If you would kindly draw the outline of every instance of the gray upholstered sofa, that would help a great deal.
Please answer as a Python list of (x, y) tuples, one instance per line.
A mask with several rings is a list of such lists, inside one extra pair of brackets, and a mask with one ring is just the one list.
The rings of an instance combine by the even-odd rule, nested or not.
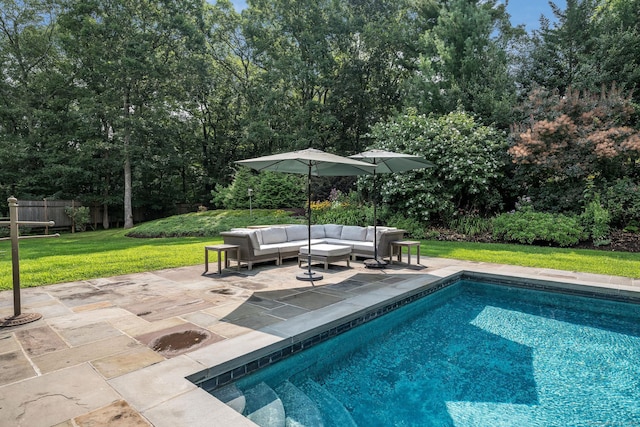
[[(253, 264), (258, 262), (275, 261), (278, 266), (284, 259), (297, 258), (300, 247), (308, 245), (308, 229), (306, 225), (277, 225), (273, 226), (253, 229), (243, 228), (237, 228), (230, 231), (221, 233), (225, 244), (240, 245), (240, 260), (251, 269)], [(334, 224), (311, 225), (311, 244), (324, 243), (351, 246), (353, 260), (357, 257), (372, 257), (374, 253), (374, 227), (345, 226)], [(403, 239), (404, 230), (388, 227), (377, 226), (378, 257), (388, 257), (390, 242)], [(233, 251), (228, 254), (230, 259), (236, 259)]]

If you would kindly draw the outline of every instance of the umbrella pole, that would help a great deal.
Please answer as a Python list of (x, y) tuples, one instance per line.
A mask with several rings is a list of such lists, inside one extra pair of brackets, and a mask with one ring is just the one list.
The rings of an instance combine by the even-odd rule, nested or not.
[[(387, 263), (383, 260), (378, 259), (377, 229), (377, 219), (376, 194), (377, 189), (376, 182), (376, 173), (374, 168), (373, 175), (373, 179), (374, 183), (373, 185), (374, 193), (372, 199), (374, 214), (374, 258), (365, 260), (364, 264), (366, 268), (385, 268)], [(376, 164), (375, 160), (373, 164)]]
[(307, 202), (308, 234), (308, 244), (307, 267), (307, 271), (296, 276), (297, 279), (303, 281), (311, 281), (313, 287), (313, 281), (322, 280), (323, 276), (320, 274), (311, 270), (311, 203), (310, 196), (311, 198), (311, 163), (309, 163), (307, 186), (307, 196), (308, 202)]

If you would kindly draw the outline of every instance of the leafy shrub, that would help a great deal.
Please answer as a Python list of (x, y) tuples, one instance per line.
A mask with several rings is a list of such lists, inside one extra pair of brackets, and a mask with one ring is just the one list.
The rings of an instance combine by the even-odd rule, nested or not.
[(423, 224), (416, 220), (412, 218), (407, 217), (401, 214), (396, 214), (391, 216), (387, 222), (388, 225), (402, 229), (407, 232), (407, 236), (416, 239), (426, 239), (426, 229)]
[(613, 185), (608, 185), (605, 192), (603, 192), (603, 205), (609, 211), (611, 224), (615, 226), (626, 227), (627, 225), (640, 223), (640, 187), (630, 178), (618, 179)]
[(469, 236), (477, 236), (486, 233), (490, 233), (492, 230), (492, 219), (483, 218), (477, 215), (471, 214), (462, 214), (454, 217), (448, 221), (448, 227), (455, 232)]
[(440, 232), (436, 230), (430, 229), (425, 232), (425, 236), (424, 238), (428, 240), (437, 240), (441, 235), (441, 233)]
[(638, 233), (640, 230), (640, 226), (636, 221), (632, 221), (622, 230), (625, 232), (634, 233)]
[(305, 177), (298, 175), (274, 172), (263, 172), (258, 175), (258, 179), (257, 188), (254, 188), (254, 207), (258, 207), (264, 209), (289, 208), (297, 208), (305, 206), (307, 198), (306, 183)]
[[(451, 212), (461, 209), (475, 209), (492, 212), (498, 210), (502, 202), (497, 190), (503, 180), (506, 142), (504, 133), (492, 127), (482, 125), (469, 114), (458, 111), (440, 117), (420, 115), (410, 111), (387, 122), (379, 122), (372, 127), (370, 135), (374, 140), (374, 148), (419, 155), (432, 162), (435, 167), (416, 170), (395, 174), (378, 175), (379, 193), (384, 203), (388, 203), (393, 209), (419, 221), (425, 222), (435, 218), (447, 218)], [(371, 188), (371, 177), (361, 177), (358, 184), (362, 188)]]
[(86, 231), (86, 227), (90, 220), (90, 211), (89, 207), (83, 206), (77, 207), (65, 206), (64, 209), (65, 213), (68, 217), (72, 219), (74, 225), (77, 231)]
[(313, 211), (312, 217), (312, 221), (317, 224), (332, 224), (352, 225), (365, 226), (373, 224), (373, 208), (356, 205), (344, 204), (342, 205), (332, 205), (332, 207), (328, 209)]
[(608, 210), (602, 207), (599, 195), (595, 195), (593, 200), (588, 203), (583, 213), (581, 214), (580, 219), (585, 231), (593, 241), (594, 245), (598, 246), (609, 243), (608, 238), (610, 230), (610, 216)]
[(225, 208), (226, 202), (227, 199), (231, 198), (230, 191), (230, 187), (225, 187), (220, 184), (216, 184), (214, 190), (211, 191), (212, 198), (210, 202), (213, 208), (218, 208), (222, 209)]
[[(243, 209), (254, 208), (269, 209), (302, 207), (306, 200), (306, 181), (304, 177), (297, 175), (273, 172), (268, 171), (255, 175), (248, 167), (240, 167), (236, 172), (233, 182), (226, 188), (218, 184), (212, 194), (211, 203), (216, 207), (230, 209)], [(249, 197), (249, 189), (251, 189), (251, 197)]]
[(500, 215), (493, 220), (493, 233), (494, 239), (513, 241), (524, 244), (531, 244), (535, 242), (546, 242), (550, 244), (556, 244), (563, 247), (574, 245), (586, 237), (584, 229), (580, 223), (580, 217), (538, 212), (529, 209)]

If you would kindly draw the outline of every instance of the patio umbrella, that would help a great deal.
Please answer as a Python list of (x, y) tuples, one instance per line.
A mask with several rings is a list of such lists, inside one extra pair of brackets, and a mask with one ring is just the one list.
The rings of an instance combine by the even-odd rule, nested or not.
[[(373, 175), (374, 185), (374, 192), (376, 187), (376, 174), (381, 173), (396, 173), (435, 166), (433, 163), (419, 156), (374, 149), (354, 155), (349, 157), (358, 160), (376, 165)], [(372, 200), (374, 211), (374, 258), (371, 260), (365, 260), (365, 266), (372, 268), (384, 268), (386, 262), (378, 259), (377, 252), (377, 217), (375, 195)]]
[(306, 149), (304, 150), (296, 151), (237, 161), (236, 163), (247, 166), (258, 171), (264, 170), (307, 175), (307, 196), (308, 204), (307, 208), (308, 218), (308, 240), (309, 248), (308, 253), (307, 272), (297, 275), (298, 280), (315, 281), (324, 278), (318, 272), (311, 272), (311, 176), (346, 176), (368, 174), (373, 174), (376, 166), (368, 163), (328, 153), (315, 149)]

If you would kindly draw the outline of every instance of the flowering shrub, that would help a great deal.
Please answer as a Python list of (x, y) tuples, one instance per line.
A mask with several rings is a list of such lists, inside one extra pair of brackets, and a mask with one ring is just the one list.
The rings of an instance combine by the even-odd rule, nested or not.
[[(469, 114), (457, 111), (441, 117), (418, 115), (411, 113), (400, 116), (389, 122), (376, 124), (369, 135), (375, 139), (375, 148), (391, 151), (420, 155), (433, 163), (435, 167), (394, 174), (378, 175), (382, 200), (391, 205), (393, 209), (421, 222), (434, 218), (445, 219), (459, 209), (469, 210), (477, 209), (483, 212), (498, 210), (502, 201), (498, 193), (505, 159), (506, 136), (494, 128), (478, 124)], [(365, 177), (360, 180), (362, 188), (370, 188), (370, 177)]]
[(311, 209), (314, 213), (319, 213), (327, 210), (331, 208), (332, 204), (329, 200), (326, 200), (322, 201), (312, 201), (310, 205)]
[(557, 210), (578, 213), (582, 205), (582, 193), (591, 177), (597, 177), (596, 186), (603, 195), (609, 183), (636, 174), (637, 164), (640, 159), (640, 133), (636, 127), (637, 116), (630, 96), (625, 96), (614, 86), (598, 94), (583, 93), (570, 89), (564, 94), (542, 90), (532, 91), (522, 115), (525, 119), (519, 125), (512, 128), (511, 135), (512, 144), (508, 151), (515, 166), (515, 185), (535, 196), (537, 209), (547, 211)]

